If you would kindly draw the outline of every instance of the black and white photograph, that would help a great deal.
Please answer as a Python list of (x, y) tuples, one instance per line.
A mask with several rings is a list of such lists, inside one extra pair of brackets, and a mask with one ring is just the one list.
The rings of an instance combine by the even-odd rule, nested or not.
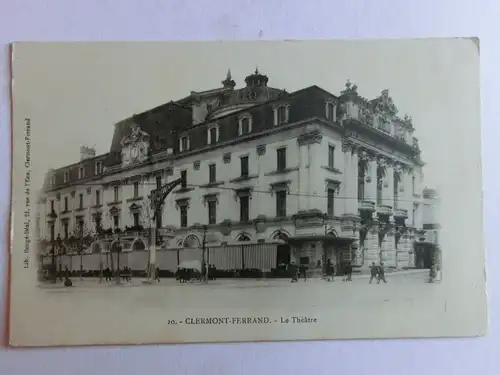
[(474, 39), (452, 39), (326, 41), (18, 43), (12, 46), (13, 162), (9, 339), (12, 346), (45, 346), (467, 336), (484, 335), (487, 327), (482, 215), (479, 73), (479, 49)]

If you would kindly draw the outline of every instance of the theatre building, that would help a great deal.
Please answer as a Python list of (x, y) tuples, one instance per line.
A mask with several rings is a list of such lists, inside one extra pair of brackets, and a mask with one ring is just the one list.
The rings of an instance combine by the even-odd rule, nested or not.
[[(101, 261), (109, 265), (115, 250), (119, 249), (120, 265), (139, 270), (146, 269), (149, 257), (151, 226), (158, 228), (156, 263), (161, 269), (173, 270), (184, 261), (204, 258), (219, 269), (257, 268), (267, 272), (281, 264), (296, 262), (320, 270), (327, 258), (338, 264), (349, 261), (355, 266), (366, 267), (373, 262), (383, 261), (386, 266), (400, 268), (429, 265), (423, 261), (415, 262), (415, 243), (427, 233), (422, 221), (424, 208), (422, 161), (411, 118), (400, 115), (387, 89), (373, 100), (360, 97), (356, 86), (348, 82), (338, 96), (315, 85), (293, 92), (270, 87), (268, 77), (256, 71), (246, 77), (244, 86), (237, 89), (229, 71), (220, 88), (205, 91), (191, 92), (189, 96), (132, 116), (116, 124), (108, 153), (97, 155), (93, 149), (81, 146), (81, 160), (48, 172), (40, 200), (36, 223), (41, 251), (49, 259), (55, 253), (59, 263), (75, 269), (98, 270)], [(160, 215), (154, 221), (148, 198), (152, 190), (171, 182), (176, 186), (166, 198)]]

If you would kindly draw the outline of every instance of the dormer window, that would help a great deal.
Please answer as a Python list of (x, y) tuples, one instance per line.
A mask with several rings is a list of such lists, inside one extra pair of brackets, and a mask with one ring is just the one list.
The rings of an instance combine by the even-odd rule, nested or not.
[(85, 171), (84, 167), (79, 167), (79, 171), (78, 173), (79, 179), (81, 179), (85, 178)]
[(56, 185), (56, 176), (55, 174), (51, 176), (51, 185)]
[(64, 183), (68, 183), (69, 181), (69, 174), (68, 172), (64, 172)]
[(248, 115), (246, 115), (239, 118), (239, 136), (250, 133), (252, 130), (252, 117)]
[(219, 129), (218, 125), (213, 125), (207, 129), (207, 144), (214, 144), (218, 142), (219, 140)]
[(279, 104), (281, 105), (277, 105), (274, 109), (274, 124), (275, 126), (283, 124), (288, 123), (289, 119), (289, 105), (285, 104)]
[(95, 174), (98, 175), (102, 173), (102, 164), (101, 162), (97, 162), (95, 165)]
[(179, 144), (180, 152), (183, 152), (189, 150), (190, 146), (190, 141), (188, 136), (184, 136), (180, 138)]
[(333, 101), (327, 101), (325, 104), (325, 115), (327, 119), (328, 120), (333, 122), (336, 121), (336, 117), (335, 104)]

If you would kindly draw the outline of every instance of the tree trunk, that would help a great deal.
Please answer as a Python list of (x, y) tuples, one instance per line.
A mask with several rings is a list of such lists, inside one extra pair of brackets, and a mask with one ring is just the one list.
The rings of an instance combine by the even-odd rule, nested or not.
[(83, 280), (83, 254), (84, 253), (80, 252), (80, 280)]

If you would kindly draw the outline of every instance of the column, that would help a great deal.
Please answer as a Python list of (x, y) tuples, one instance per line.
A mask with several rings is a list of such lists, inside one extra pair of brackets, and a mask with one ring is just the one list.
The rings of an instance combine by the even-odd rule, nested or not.
[(383, 264), (388, 267), (397, 267), (397, 256), (395, 246), (395, 236), (394, 227), (391, 222), (389, 230), (385, 233), (384, 238), (382, 243), (381, 254), (381, 261), (385, 263)]
[(343, 146), (344, 156), (344, 167), (343, 186), (341, 186), (341, 198), (343, 201), (342, 205), (344, 209), (343, 214), (349, 216), (358, 216), (358, 203), (357, 199), (358, 193), (358, 156), (352, 146)]
[(321, 138), (317, 144), (315, 139), (308, 147), (309, 149), (309, 166), (308, 193), (309, 197), (307, 197), (308, 206), (307, 210), (315, 209), (326, 213), (326, 198), (324, 198), (325, 192), (325, 183), (324, 179), (325, 175), (322, 168), (322, 161), (326, 159), (321, 157)]
[(373, 215), (373, 221), (367, 232), (366, 237), (364, 243), (364, 263), (365, 267), (369, 267), (374, 261), (377, 265), (380, 260), (379, 251), (379, 247), (378, 243), (379, 239), (378, 237), (379, 229), (379, 224), (376, 218), (376, 212)]
[(399, 269), (406, 267), (409, 267), (410, 235), (406, 232), (401, 234), (399, 239), (398, 244), (396, 251), (396, 267)]
[[(357, 151), (358, 150), (354, 149), (350, 154), (350, 169), (349, 182), (350, 186), (348, 191), (350, 191), (348, 195), (343, 197), (347, 197), (350, 199), (345, 199), (348, 203), (349, 209), (345, 213), (351, 214), (358, 217), (358, 163), (359, 161)], [(345, 184), (347, 180), (344, 180), (344, 184)]]
[(309, 189), (309, 172), (310, 170), (308, 146), (303, 146), (299, 144), (298, 146), (299, 158), (298, 156), (299, 162), (298, 181), (297, 181), (299, 193), (298, 200), (298, 209), (299, 211), (307, 209)]

